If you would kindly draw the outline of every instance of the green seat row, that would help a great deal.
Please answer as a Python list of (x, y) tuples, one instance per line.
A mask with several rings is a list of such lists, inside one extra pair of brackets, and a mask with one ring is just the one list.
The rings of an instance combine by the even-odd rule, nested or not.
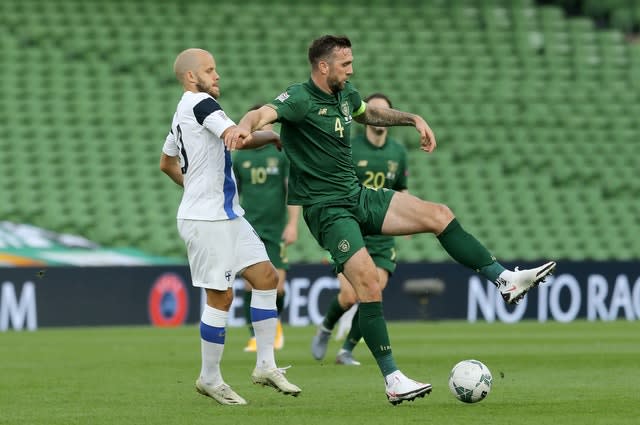
[[(640, 135), (640, 46), (628, 44), (621, 31), (599, 30), (589, 18), (570, 18), (557, 6), (538, 6), (530, 0), (438, 0), (430, 2), (381, 0), (345, 2), (330, 0), (318, 5), (283, 1), (217, 2), (213, 14), (211, 2), (199, 0), (179, 5), (169, 1), (4, 0), (0, 5), (0, 64), (5, 71), (0, 83), (0, 149), (8, 159), (1, 169), (0, 218), (83, 235), (107, 246), (132, 246), (152, 253), (184, 257), (184, 247), (174, 224), (181, 190), (158, 170), (159, 155), (181, 90), (171, 70), (176, 53), (189, 46), (210, 49), (216, 57), (222, 91), (220, 102), (229, 116), (237, 120), (252, 103), (267, 102), (292, 83), (307, 79), (306, 49), (310, 40), (321, 33), (347, 33), (354, 42), (354, 83), (364, 95), (378, 90), (389, 94), (397, 108), (418, 112), (427, 118), (438, 138), (439, 148), (430, 156), (419, 151), (414, 129), (396, 128), (391, 133), (409, 147), (410, 191), (418, 196), (449, 205), (464, 224), (504, 261), (546, 259), (628, 259), (640, 256), (637, 240), (629, 230), (639, 225), (636, 146)], [(397, 238), (400, 261), (449, 261), (449, 257), (432, 235), (417, 235), (411, 238)], [(288, 250), (291, 262), (324, 262), (327, 257), (301, 222), (299, 241)]]

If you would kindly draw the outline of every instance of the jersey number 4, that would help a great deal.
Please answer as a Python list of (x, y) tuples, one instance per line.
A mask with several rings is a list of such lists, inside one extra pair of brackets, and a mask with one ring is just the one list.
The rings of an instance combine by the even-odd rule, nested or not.
[(338, 116), (335, 121), (335, 126), (334, 130), (339, 133), (341, 138), (345, 137), (344, 136), (344, 126), (343, 126), (340, 118)]

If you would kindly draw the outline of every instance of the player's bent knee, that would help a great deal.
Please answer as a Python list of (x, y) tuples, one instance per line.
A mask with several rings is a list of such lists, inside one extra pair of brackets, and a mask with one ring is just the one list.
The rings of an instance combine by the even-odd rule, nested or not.
[(277, 289), (279, 279), (275, 268), (271, 267), (265, 267), (264, 275), (262, 277), (260, 285), (264, 287), (260, 289)]
[(207, 301), (207, 305), (223, 311), (229, 311), (231, 305), (233, 300), (233, 291), (230, 289), (223, 291), (216, 290), (210, 289), (206, 289)]
[(435, 204), (433, 210), (432, 218), (435, 222), (435, 233), (439, 233), (446, 228), (446, 226), (456, 217), (452, 211), (447, 205), (443, 204)]
[(279, 280), (277, 273), (276, 274), (275, 269), (272, 268), (273, 272), (268, 274), (267, 278), (270, 287), (274, 289), (277, 289)]
[(250, 284), (254, 289), (263, 290), (267, 290), (276, 289), (278, 285), (279, 277), (275, 268), (271, 262), (262, 262), (249, 267), (241, 274)]
[(357, 302), (358, 302), (358, 299), (354, 291), (341, 291), (339, 294), (338, 299), (339, 303), (344, 309), (348, 309), (349, 308)]
[(364, 302), (379, 301), (382, 299), (382, 291), (376, 276), (371, 276), (367, 279), (363, 279), (357, 290), (357, 297), (360, 301)]

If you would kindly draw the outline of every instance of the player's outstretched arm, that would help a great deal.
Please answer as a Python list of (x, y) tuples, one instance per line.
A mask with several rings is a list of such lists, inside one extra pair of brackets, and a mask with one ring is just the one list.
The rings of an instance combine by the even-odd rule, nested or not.
[[(275, 122), (277, 118), (277, 112), (272, 108), (264, 106), (256, 110), (251, 110), (244, 115), (237, 126), (231, 127), (223, 133), (223, 139), (226, 147), (230, 150), (241, 149), (244, 144), (250, 144), (253, 136), (253, 132), (260, 129), (266, 125)], [(279, 140), (276, 144), (279, 144)]]
[(247, 140), (246, 137), (241, 145), (236, 145), (237, 149), (253, 149), (272, 143), (280, 150), (281, 148), (280, 138), (278, 134), (273, 131), (269, 130), (259, 130), (251, 133), (251, 137)]
[(371, 105), (367, 104), (365, 111), (354, 118), (357, 122), (369, 125), (386, 127), (393, 126), (415, 126), (416, 130), (420, 133), (420, 139), (421, 149), (427, 152), (431, 152), (435, 149), (436, 145), (435, 135), (424, 119), (421, 116), (389, 108)]

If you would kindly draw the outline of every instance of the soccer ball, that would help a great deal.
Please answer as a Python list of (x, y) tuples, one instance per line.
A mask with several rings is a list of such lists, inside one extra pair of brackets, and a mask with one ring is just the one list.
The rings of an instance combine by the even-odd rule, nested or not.
[(489, 369), (479, 360), (462, 360), (452, 368), (449, 379), (449, 387), (452, 394), (459, 400), (466, 403), (475, 403), (484, 399), (490, 393), (492, 382), (492, 375)]

